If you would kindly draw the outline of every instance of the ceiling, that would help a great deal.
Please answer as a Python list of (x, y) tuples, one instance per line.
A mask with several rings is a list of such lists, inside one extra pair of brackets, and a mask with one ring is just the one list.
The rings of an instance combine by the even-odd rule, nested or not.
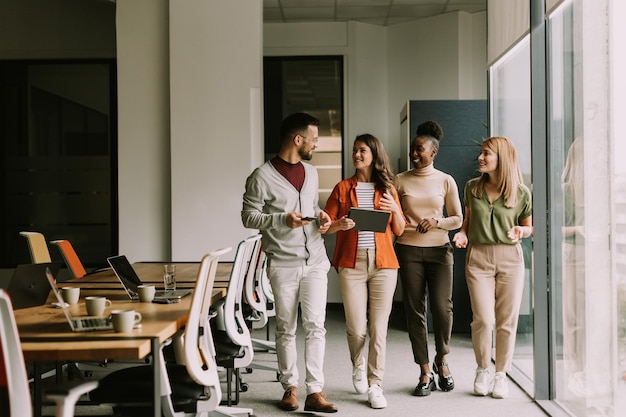
[(384, 26), (390, 26), (396, 24), (452, 12), (459, 11), (470, 13), (485, 11), (487, 0), (263, 0), (264, 23), (311, 22), (336, 22), (355, 21)]

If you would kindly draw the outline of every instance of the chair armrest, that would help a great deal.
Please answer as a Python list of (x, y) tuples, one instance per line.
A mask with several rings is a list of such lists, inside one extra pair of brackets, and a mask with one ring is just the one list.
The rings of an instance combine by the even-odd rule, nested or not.
[(45, 398), (55, 402), (56, 408), (55, 417), (72, 417), (74, 414), (74, 407), (79, 398), (84, 394), (95, 389), (98, 385), (98, 381), (89, 381), (87, 382), (81, 382), (78, 384), (63, 384), (51, 387), (45, 391)]

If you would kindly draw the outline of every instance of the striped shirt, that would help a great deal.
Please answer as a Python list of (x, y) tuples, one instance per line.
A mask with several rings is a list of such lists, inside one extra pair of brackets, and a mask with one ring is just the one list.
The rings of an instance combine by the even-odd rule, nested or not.
[[(374, 209), (374, 205), (375, 183), (371, 182), (366, 183), (364, 182), (357, 182), (356, 193), (359, 208), (368, 209)], [(370, 231), (358, 231), (358, 248), (375, 248), (374, 232)]]

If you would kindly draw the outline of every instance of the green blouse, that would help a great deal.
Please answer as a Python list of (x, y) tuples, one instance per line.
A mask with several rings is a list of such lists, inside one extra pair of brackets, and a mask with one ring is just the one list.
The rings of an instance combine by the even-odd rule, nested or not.
[(491, 204), (488, 199), (487, 194), (483, 189), (483, 194), (481, 198), (476, 198), (472, 195), (471, 191), (480, 178), (475, 178), (468, 181), (465, 186), (464, 193), (464, 205), (470, 209), (470, 215), (468, 229), (467, 233), (469, 242), (485, 244), (517, 244), (507, 237), (508, 231), (514, 226), (519, 225), (520, 221), (532, 215), (532, 200), (530, 190), (524, 185), (519, 185), (517, 203), (514, 207), (509, 208), (505, 207), (502, 195)]

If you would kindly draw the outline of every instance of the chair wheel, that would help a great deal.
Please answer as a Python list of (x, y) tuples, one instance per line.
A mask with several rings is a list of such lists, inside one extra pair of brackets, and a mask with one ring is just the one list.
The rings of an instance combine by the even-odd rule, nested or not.
[(93, 371), (84, 371), (84, 376), (87, 377), (93, 377)]
[(242, 383), (240, 387), (241, 392), (247, 392), (249, 388), (248, 384), (246, 383)]
[(253, 372), (253, 368), (252, 368), (248, 367), (250, 368), (246, 368), (246, 373), (248, 373), (248, 374)]

